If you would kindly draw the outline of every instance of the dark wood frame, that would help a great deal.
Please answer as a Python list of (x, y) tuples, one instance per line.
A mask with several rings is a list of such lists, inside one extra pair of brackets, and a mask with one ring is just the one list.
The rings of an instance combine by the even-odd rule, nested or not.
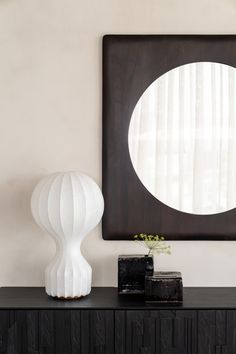
[(236, 67), (236, 36), (232, 35), (108, 35), (103, 38), (103, 193), (105, 200), (105, 211), (103, 219), (103, 238), (107, 240), (131, 240), (134, 234), (142, 232), (165, 235), (167, 239), (174, 240), (236, 240), (236, 208), (223, 213), (211, 215), (196, 215), (180, 212), (163, 204), (149, 193), (137, 176), (134, 170), (130, 159), (128, 147), (128, 130), (132, 112), (140, 96), (151, 83), (164, 73), (174, 68), (187, 63), (203, 61), (218, 62)]

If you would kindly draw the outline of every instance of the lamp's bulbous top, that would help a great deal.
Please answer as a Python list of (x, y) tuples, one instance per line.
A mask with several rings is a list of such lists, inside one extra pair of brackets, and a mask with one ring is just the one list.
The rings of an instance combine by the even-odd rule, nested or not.
[(76, 172), (67, 172), (63, 173), (56, 173), (42, 179), (36, 186), (33, 192), (31, 200), (31, 208), (32, 214), (37, 224), (56, 238), (62, 238), (61, 239), (80, 236), (82, 238), (98, 224), (101, 219), (104, 209), (104, 203), (102, 193), (96, 183), (89, 176)]

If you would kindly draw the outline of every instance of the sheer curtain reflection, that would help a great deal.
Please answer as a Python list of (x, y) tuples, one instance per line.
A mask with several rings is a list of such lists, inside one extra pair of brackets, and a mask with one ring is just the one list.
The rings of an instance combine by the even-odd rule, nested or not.
[(131, 159), (137, 174), (144, 185), (156, 198), (169, 206), (182, 211), (197, 214), (213, 214), (231, 209), (236, 206), (236, 115), (236, 69), (223, 64), (202, 62), (184, 65), (169, 72), (157, 79), (144, 93), (136, 105), (131, 120), (129, 131), (129, 147)]

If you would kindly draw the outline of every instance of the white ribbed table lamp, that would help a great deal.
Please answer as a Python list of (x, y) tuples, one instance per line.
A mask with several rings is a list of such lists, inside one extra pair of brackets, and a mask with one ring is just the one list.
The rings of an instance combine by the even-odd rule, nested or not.
[(32, 195), (31, 204), (32, 214), (36, 222), (42, 229), (47, 231), (53, 237), (56, 242), (56, 253), (54, 258), (46, 269), (46, 293), (54, 297), (69, 298), (78, 298), (89, 294), (91, 290), (92, 271), (91, 267), (82, 255), (80, 250), (81, 242), (86, 235), (99, 223), (103, 214), (104, 204), (102, 193), (96, 183), (89, 177), (78, 172), (67, 172), (63, 173), (58, 173), (48, 176), (40, 181), (35, 188)]

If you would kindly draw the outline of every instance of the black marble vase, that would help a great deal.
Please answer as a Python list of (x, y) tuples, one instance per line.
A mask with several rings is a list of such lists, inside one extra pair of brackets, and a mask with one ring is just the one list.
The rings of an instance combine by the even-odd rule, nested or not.
[(145, 294), (145, 276), (152, 276), (154, 267), (153, 264), (153, 256), (137, 255), (121, 255), (118, 259), (118, 290), (119, 294)]
[(183, 302), (183, 287), (182, 276), (180, 272), (166, 272), (156, 272), (151, 276), (146, 276), (145, 283), (145, 298), (147, 302)]

